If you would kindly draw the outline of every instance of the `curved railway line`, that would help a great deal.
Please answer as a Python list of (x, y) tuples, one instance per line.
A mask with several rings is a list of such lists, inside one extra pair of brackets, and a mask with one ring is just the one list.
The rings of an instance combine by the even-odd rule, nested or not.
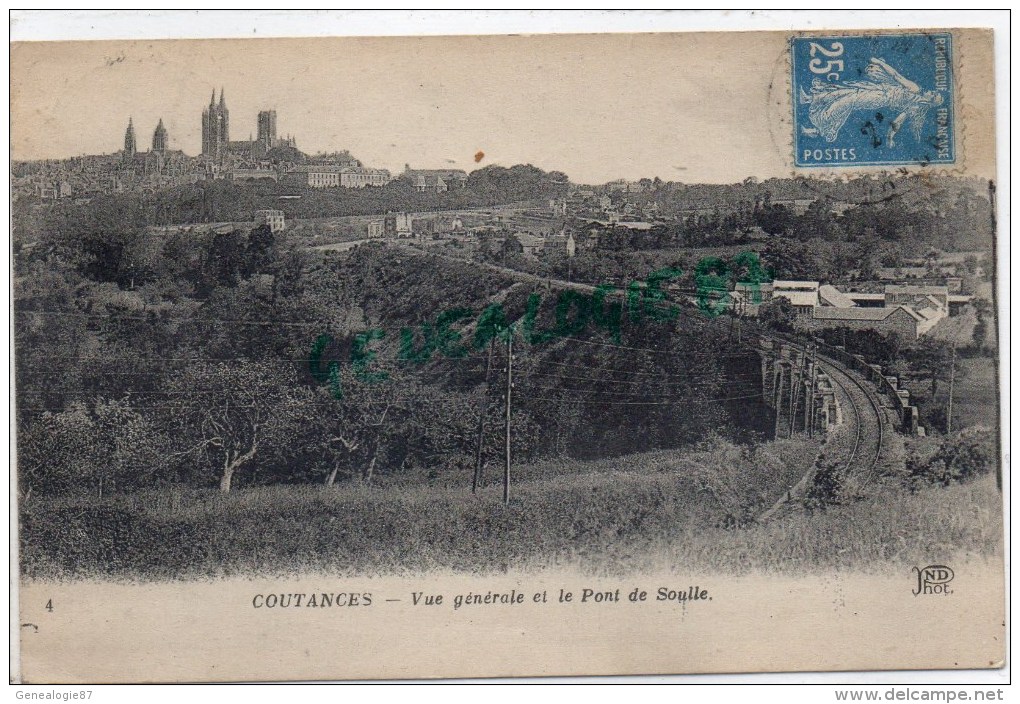
[(841, 390), (843, 396), (849, 403), (844, 405), (844, 414), (853, 416), (851, 433), (852, 437), (852, 446), (843, 466), (844, 492), (850, 495), (859, 495), (877, 476), (885, 440), (887, 417), (877, 394), (855, 375), (828, 359), (818, 359), (819, 367), (824, 370), (833, 384)]
[[(828, 377), (838, 398), (847, 432), (842, 462), (841, 478), (844, 495), (848, 497), (860, 496), (872, 481), (877, 477), (886, 438), (886, 426), (888, 419), (876, 392), (850, 370), (846, 369), (839, 363), (820, 354), (816, 350), (813, 355), (818, 366)], [(816, 467), (812, 467), (786, 495), (775, 502), (758, 520), (763, 523), (790, 505), (794, 500), (806, 494), (814, 479)], [(824, 452), (828, 456), (839, 450), (832, 445), (841, 442), (839, 437), (829, 437), (826, 441)], [(793, 346), (804, 352), (804, 346), (783, 338), (762, 335), (763, 338)]]
[[(843, 464), (841, 477), (844, 495), (848, 497), (860, 496), (877, 477), (887, 434), (886, 426), (889, 422), (878, 393), (861, 380), (856, 372), (815, 349), (812, 354), (819, 368), (825, 372), (838, 396), (844, 416), (844, 424), (848, 429), (848, 446)], [(434, 253), (441, 257), (470, 263), (509, 275), (519, 280), (589, 292), (595, 291), (595, 287), (589, 284), (560, 280), (441, 253)], [(760, 520), (766, 520), (807, 490), (814, 478), (815, 466), (789, 492), (761, 516)], [(804, 345), (784, 337), (759, 332), (758, 337), (792, 346), (803, 353), (807, 350)], [(839, 438), (829, 438), (825, 444), (826, 454), (833, 454), (832, 444), (839, 442)], [(402, 244), (402, 249), (420, 255), (426, 252)], [(694, 301), (697, 297), (691, 292), (681, 292), (678, 296)], [(720, 320), (705, 319), (698, 321), (707, 324), (719, 324)], [(748, 335), (749, 342), (755, 335)]]

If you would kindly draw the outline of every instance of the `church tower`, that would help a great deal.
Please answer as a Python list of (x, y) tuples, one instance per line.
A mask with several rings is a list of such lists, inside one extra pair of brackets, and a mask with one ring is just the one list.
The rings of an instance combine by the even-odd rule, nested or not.
[(229, 112), (226, 106), (223, 88), (221, 87), (220, 99), (218, 105), (215, 100), (215, 91), (212, 92), (209, 106), (202, 112), (202, 154), (217, 159), (225, 155), (229, 141)]
[(165, 152), (167, 149), (168, 136), (161, 117), (154, 132), (152, 140), (152, 152)]
[(258, 133), (258, 140), (264, 153), (277, 146), (277, 114), (275, 110), (263, 110), (258, 113), (257, 121)]
[(126, 130), (124, 140), (124, 158), (133, 158), (137, 151), (136, 141), (132, 118), (129, 118), (129, 124)]

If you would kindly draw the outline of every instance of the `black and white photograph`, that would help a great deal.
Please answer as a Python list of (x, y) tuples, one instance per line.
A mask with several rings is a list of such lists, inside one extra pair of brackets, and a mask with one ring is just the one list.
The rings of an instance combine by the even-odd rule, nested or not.
[(27, 684), (401, 679), (1002, 668), (1006, 656), (1003, 438), (1001, 333), (1000, 188), (996, 169), (992, 31), (917, 28), (737, 32), (61, 41), (11, 43), (11, 425), (20, 660), (11, 680)]

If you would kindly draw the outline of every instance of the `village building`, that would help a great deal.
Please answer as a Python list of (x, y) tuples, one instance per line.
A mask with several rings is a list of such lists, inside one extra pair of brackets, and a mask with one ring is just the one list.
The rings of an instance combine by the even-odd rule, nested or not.
[(268, 225), (273, 233), (279, 232), (285, 230), (285, 216), (283, 210), (268, 209), (255, 211), (254, 218), (254, 222), (256, 226)]
[(384, 235), (387, 237), (408, 238), (413, 236), (413, 229), (414, 219), (410, 214), (404, 213), (390, 213), (385, 216), (384, 223)]
[(882, 293), (844, 292), (834, 286), (813, 281), (776, 280), (772, 282), (757, 284), (745, 282), (737, 283), (731, 295), (735, 311), (740, 315), (756, 316), (761, 304), (780, 298), (789, 300), (797, 314), (795, 326), (805, 330), (846, 327), (852, 330), (874, 329), (880, 332), (894, 332), (906, 339), (912, 340), (928, 332), (943, 319), (959, 312), (973, 297), (965, 295), (951, 295), (947, 286), (909, 285), (886, 285)]

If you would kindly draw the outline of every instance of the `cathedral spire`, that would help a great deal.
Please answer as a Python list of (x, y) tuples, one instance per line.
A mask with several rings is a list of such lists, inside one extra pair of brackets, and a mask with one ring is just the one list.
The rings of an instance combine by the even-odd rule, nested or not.
[(221, 89), (219, 105), (221, 108), (225, 108), (225, 103), (224, 90), (222, 86), (221, 85)]
[(213, 89), (211, 94), (210, 103), (210, 107), (214, 107), (215, 105), (215, 89)]
[(125, 157), (133, 157), (137, 150), (135, 135), (133, 125), (133, 118), (129, 117), (129, 123), (126, 130), (124, 140), (124, 153)]
[(152, 146), (152, 152), (164, 152), (167, 150), (168, 140), (167, 132), (163, 123), (162, 118), (160, 118), (153, 135)]

